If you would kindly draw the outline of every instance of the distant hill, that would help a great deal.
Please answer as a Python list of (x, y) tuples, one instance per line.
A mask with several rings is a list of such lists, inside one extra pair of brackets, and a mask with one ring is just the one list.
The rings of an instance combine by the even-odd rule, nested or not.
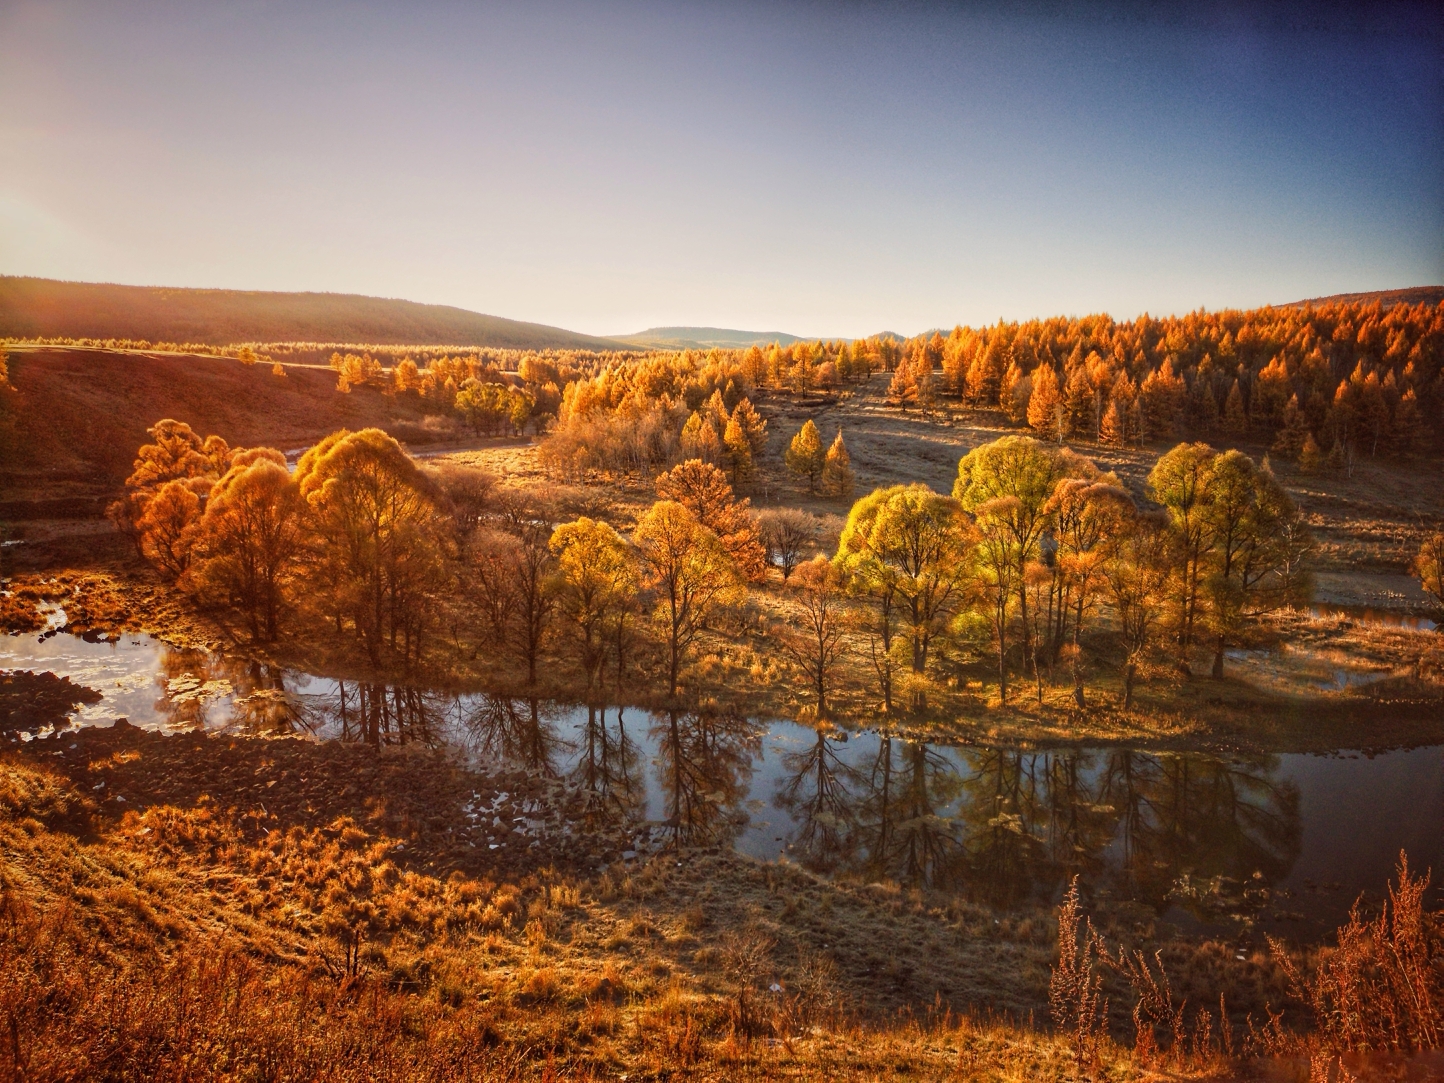
[(801, 337), (780, 332), (759, 332), (707, 327), (656, 327), (631, 335), (617, 337), (619, 341), (637, 347), (663, 349), (709, 349), (714, 347), (726, 349), (744, 348), (752, 345), (789, 344), (802, 340)]
[(1421, 286), (1394, 290), (1339, 294), (1293, 302), (1275, 307), (1294, 308), (1309, 306), (1317, 307), (1327, 304), (1343, 303), (1356, 304), (1371, 304), (1378, 300), (1385, 309), (1401, 304), (1413, 305), (1424, 304), (1436, 305), (1444, 301), (1444, 286)]
[(616, 340), (584, 335), (553, 327), (479, 314), (462, 308), (348, 294), (271, 292), (131, 286), (69, 282), (19, 276), (0, 276), (0, 337), (142, 338), (148, 341), (226, 345), (248, 342), (322, 342), (391, 345), (427, 344), (528, 349), (614, 350), (627, 348)]

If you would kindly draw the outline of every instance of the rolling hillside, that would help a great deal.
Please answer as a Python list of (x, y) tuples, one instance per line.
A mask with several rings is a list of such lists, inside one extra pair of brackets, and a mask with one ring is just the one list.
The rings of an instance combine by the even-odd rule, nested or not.
[(613, 350), (626, 347), (614, 340), (583, 335), (557, 328), (485, 315), (454, 307), (346, 294), (267, 292), (131, 286), (69, 282), (18, 276), (0, 276), (0, 337), (124, 338), (163, 342), (227, 345), (250, 342), (338, 342), (389, 345), (426, 344), (531, 349)]
[(1293, 302), (1276, 307), (1287, 308), (1316, 307), (1334, 303), (1367, 304), (1379, 301), (1385, 310), (1399, 304), (1415, 305), (1423, 303), (1436, 305), (1444, 301), (1444, 286), (1422, 286), (1393, 290), (1339, 294)]
[(801, 337), (781, 332), (758, 332), (710, 327), (657, 327), (626, 336), (618, 336), (618, 340), (635, 347), (662, 349), (709, 349), (715, 347), (725, 349), (745, 348), (752, 345), (789, 344), (799, 341)]
[(186, 421), (201, 433), (218, 433), (234, 446), (268, 445), (287, 451), (305, 447), (333, 430), (379, 425), (410, 441), (430, 436), (422, 427), (426, 407), (413, 397), (390, 397), (365, 387), (346, 395), (336, 390), (336, 376), (325, 368), (287, 367), (285, 379), (276, 378), (268, 365), (247, 366), (234, 359), (166, 353), (153, 354), (43, 347), (13, 349), (9, 356), (11, 391), (0, 404), (0, 519), (67, 518), (99, 515), (105, 501), (119, 492), (148, 426), (165, 417)]

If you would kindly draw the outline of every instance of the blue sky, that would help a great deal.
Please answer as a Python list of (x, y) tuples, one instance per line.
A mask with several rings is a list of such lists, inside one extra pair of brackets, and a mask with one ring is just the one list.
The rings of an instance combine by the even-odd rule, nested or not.
[(0, 1), (0, 273), (147, 284), (355, 292), (444, 303), (606, 335), (678, 323), (846, 336), (1062, 313), (1159, 314), (1444, 281), (1444, 21), (1427, 5), (1299, 6), (1130, 4), (606, 3), (85, 3)]

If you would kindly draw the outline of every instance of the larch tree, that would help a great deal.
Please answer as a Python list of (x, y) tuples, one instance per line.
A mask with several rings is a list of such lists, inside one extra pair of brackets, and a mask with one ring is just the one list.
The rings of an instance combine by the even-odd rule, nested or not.
[(190, 579), (203, 593), (232, 604), (245, 615), (252, 638), (271, 643), (278, 633), (286, 585), (305, 544), (302, 500), (282, 453), (268, 447), (238, 451), (229, 470), (213, 488), (198, 526)]
[(832, 561), (842, 574), (850, 594), (863, 600), (865, 604), (857, 615), (859, 625), (868, 639), (869, 653), (877, 679), (883, 713), (890, 716), (893, 712), (894, 668), (894, 649), (898, 633), (898, 599), (895, 573), (871, 549), (869, 540), (879, 511), (890, 495), (891, 490), (879, 489), (855, 502), (841, 532), (838, 550)]
[(728, 420), (723, 439), (723, 453), (734, 488), (750, 479), (754, 470), (752, 447), (745, 431), (737, 419), (733, 417)]
[(1061, 444), (1067, 435), (1066, 414), (1056, 372), (1051, 364), (1043, 363), (1033, 372), (1031, 394), (1028, 400), (1026, 417), (1029, 425), (1037, 432)]
[(701, 524), (713, 532), (735, 562), (739, 571), (750, 581), (760, 581), (766, 574), (766, 553), (759, 536), (757, 523), (750, 510), (750, 500), (736, 498), (725, 474), (716, 466), (693, 458), (658, 476), (655, 489), (661, 499), (675, 501), (687, 507)]
[(840, 429), (826, 453), (821, 478), (821, 490), (824, 495), (839, 497), (851, 497), (854, 486), (854, 475), (850, 463), (850, 456), (846, 448), (841, 430)]
[[(1432, 598), (1439, 609), (1444, 610), (1444, 531), (1433, 531), (1424, 537), (1412, 564), (1413, 572), (1419, 580), (1421, 588)], [(1439, 623), (1440, 628), (1444, 630), (1444, 622)]]
[(826, 451), (815, 423), (809, 418), (792, 440), (784, 456), (786, 466), (795, 476), (806, 479), (809, 493), (815, 493), (826, 464)]
[(666, 645), (670, 696), (676, 698), (684, 660), (692, 642), (718, 608), (731, 602), (740, 592), (741, 580), (734, 562), (715, 534), (701, 523), (685, 506), (673, 500), (659, 500), (644, 514), (637, 527), (634, 540), (644, 560), (647, 584), (656, 599), (654, 614)]
[(731, 420), (736, 422), (746, 436), (751, 448), (752, 457), (754, 461), (761, 457), (767, 447), (767, 422), (760, 417), (748, 398), (744, 397), (737, 402), (732, 413)]

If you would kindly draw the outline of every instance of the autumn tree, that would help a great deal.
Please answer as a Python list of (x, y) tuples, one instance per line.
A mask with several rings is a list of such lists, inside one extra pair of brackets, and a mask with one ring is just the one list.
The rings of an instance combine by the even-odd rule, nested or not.
[(670, 696), (677, 697), (682, 664), (693, 640), (718, 608), (731, 602), (738, 595), (741, 579), (734, 562), (716, 535), (699, 521), (687, 507), (673, 500), (659, 500), (644, 514), (635, 532), (635, 541), (644, 561), (647, 584), (656, 599), (654, 614), (666, 644)]
[(306, 506), (312, 537), (312, 586), (322, 592), (338, 620), (349, 620), (373, 665), (380, 665), (385, 650), (399, 650), (406, 661), (419, 660), (428, 598), (438, 585), (442, 570), (442, 522), (433, 485), (395, 440), (377, 428), (358, 431), (338, 430), (307, 451), (298, 464), (294, 477)]
[(1179, 567), (1177, 572), (1178, 642), (1182, 655), (1179, 663), (1187, 672), (1187, 652), (1193, 641), (1206, 567), (1215, 545), (1214, 522), (1208, 510), (1209, 492), (1215, 456), (1213, 449), (1205, 443), (1178, 444), (1158, 460), (1148, 477), (1149, 496), (1166, 510), (1178, 543)]
[(795, 476), (806, 479), (809, 493), (815, 493), (826, 465), (826, 451), (815, 423), (809, 419), (792, 439), (784, 457), (786, 466)]
[(557, 526), (548, 543), (556, 559), (556, 570), (551, 588), (577, 646), (579, 660), (586, 678), (588, 702), (599, 685), (609, 646), (614, 642), (617, 622), (624, 620), (635, 604), (639, 581), (636, 559), (626, 542), (607, 524), (585, 517)]
[(1211, 621), (1216, 637), (1212, 674), (1215, 679), (1223, 677), (1226, 646), (1247, 620), (1261, 612), (1307, 599), (1297, 597), (1304, 583), (1296, 577), (1289, 591), (1279, 589), (1280, 570), (1297, 565), (1302, 557), (1297, 549), (1311, 544), (1299, 510), (1266, 465), (1260, 468), (1244, 453), (1232, 449), (1215, 456), (1209, 478), (1205, 510), (1214, 540), (1206, 584), (1211, 603)]
[(976, 541), (974, 557), (980, 587), (997, 649), (1000, 703), (1006, 707), (1008, 691), (1007, 670), (1007, 635), (1013, 598), (1023, 594), (1025, 560), (1021, 558), (1014, 524), (1018, 517), (1018, 497), (998, 496), (974, 506)]
[(495, 513), (471, 540), (471, 590), (482, 606), (492, 644), (512, 654), (526, 669), (528, 687), (536, 686), (538, 666), (558, 603), (553, 579), (558, 561), (551, 546), (551, 509), (533, 495), (509, 494), (498, 500)]
[(748, 398), (743, 397), (737, 403), (733, 410), (730, 420), (736, 423), (748, 440), (754, 461), (764, 453), (767, 443), (767, 422), (760, 417)]
[(1058, 601), (1060, 631), (1067, 631), (1067, 616), (1071, 615), (1072, 633), (1071, 647), (1075, 702), (1080, 709), (1086, 706), (1082, 676), (1082, 632), (1087, 614), (1099, 600), (1104, 590), (1104, 567), (1110, 542), (1136, 516), (1132, 497), (1112, 477), (1106, 479), (1065, 478), (1059, 482), (1049, 502), (1056, 548), (1054, 561), (1060, 581)]
[(683, 455), (711, 464), (721, 461), (723, 456), (723, 447), (721, 437), (711, 420), (706, 418), (699, 412), (692, 412), (683, 427), (679, 443)]
[(732, 558), (740, 572), (750, 581), (760, 581), (766, 573), (766, 554), (758, 533), (757, 523), (750, 510), (750, 500), (736, 498), (723, 472), (715, 466), (699, 460), (689, 460), (658, 476), (655, 489), (661, 499), (675, 501), (687, 507), (701, 524), (713, 532)]
[(854, 477), (850, 462), (850, 457), (845, 446), (841, 430), (839, 430), (833, 442), (827, 450), (821, 475), (821, 490), (824, 495), (840, 497), (851, 497), (854, 485)]
[(1060, 444), (1065, 440), (1068, 431), (1066, 410), (1062, 397), (1056, 372), (1051, 364), (1042, 364), (1033, 373), (1031, 394), (1028, 400), (1026, 416), (1029, 425), (1036, 431)]
[(960, 592), (973, 527), (957, 501), (937, 494), (922, 484), (913, 484), (879, 491), (855, 506), (844, 530), (840, 551), (845, 571), (869, 584), (886, 582), (889, 604), (894, 604), (908, 631), (912, 680), (911, 706), (916, 709), (926, 706), (925, 682), (930, 650)]
[(990, 529), (1001, 527), (1012, 533), (1012, 543), (1004, 549), (993, 546), (994, 557), (1006, 551), (1016, 565), (1007, 577), (1017, 594), (1018, 610), (1023, 631), (1025, 656), (1038, 676), (1038, 662), (1026, 590), (1028, 565), (1037, 558), (1052, 515), (1051, 497), (1058, 482), (1071, 473), (1097, 473), (1087, 461), (1065, 450), (1052, 450), (1030, 437), (1008, 436), (973, 449), (960, 460), (953, 493), (963, 509), (978, 515), (984, 504), (989, 505)]
[[(165, 418), (147, 430), (153, 442), (140, 447), (131, 475), (127, 479), (125, 496), (107, 508), (107, 516), (125, 533), (132, 535), (141, 554), (172, 577), (181, 575), (189, 566), (191, 547), (202, 506), (216, 480), (229, 468), (232, 451), (223, 438), (213, 435), (203, 439), (185, 423)], [(163, 494), (165, 499), (153, 510), (148, 506)]]
[(146, 500), (135, 524), (142, 554), (154, 565), (172, 578), (180, 577), (189, 567), (199, 519), (201, 514), (200, 500), (187, 481), (173, 480), (166, 482)]
[[(1432, 598), (1440, 609), (1444, 609), (1444, 531), (1434, 531), (1427, 535), (1423, 540), (1413, 562), (1413, 572), (1418, 578), (1423, 591)], [(1444, 622), (1440, 622), (1439, 627), (1444, 631)]]
[(759, 536), (766, 550), (769, 562), (781, 568), (784, 580), (788, 580), (802, 560), (804, 552), (817, 541), (818, 524), (815, 517), (799, 509), (791, 508), (764, 509), (758, 516)]
[(723, 454), (734, 487), (750, 479), (754, 471), (752, 445), (740, 422), (735, 417), (728, 420), (723, 439)]
[(497, 490), (497, 476), (484, 468), (457, 463), (445, 462), (426, 469), (442, 498), (441, 505), (449, 514), (455, 526), (458, 542), (467, 539), (480, 523), (491, 506)]
[(815, 718), (822, 719), (828, 715), (828, 695), (834, 673), (844, 652), (843, 606), (844, 602), (842, 574), (824, 557), (820, 556), (799, 565), (791, 581), (792, 597), (801, 610), (801, 619), (790, 623), (782, 629), (779, 641), (803, 671), (815, 699)]
[(190, 579), (201, 592), (226, 602), (244, 613), (252, 638), (266, 643), (276, 639), (286, 584), (299, 558), (305, 539), (302, 500), (282, 453), (267, 447), (237, 452), (227, 473), (218, 481), (211, 492), (197, 528)]
[(1160, 512), (1132, 516), (1109, 538), (1103, 568), (1114, 614), (1124, 649), (1123, 675), (1124, 709), (1131, 710), (1138, 671), (1155, 639), (1173, 570), (1176, 539), (1167, 513)]
[(887, 715), (893, 714), (894, 666), (894, 649), (898, 634), (898, 598), (894, 571), (877, 558), (870, 545), (870, 539), (879, 511), (891, 494), (891, 490), (879, 489), (857, 501), (851, 510), (840, 536), (838, 550), (832, 561), (842, 574), (850, 594), (863, 600), (864, 604), (856, 614), (859, 626), (868, 640), (869, 654), (878, 683), (882, 710)]

